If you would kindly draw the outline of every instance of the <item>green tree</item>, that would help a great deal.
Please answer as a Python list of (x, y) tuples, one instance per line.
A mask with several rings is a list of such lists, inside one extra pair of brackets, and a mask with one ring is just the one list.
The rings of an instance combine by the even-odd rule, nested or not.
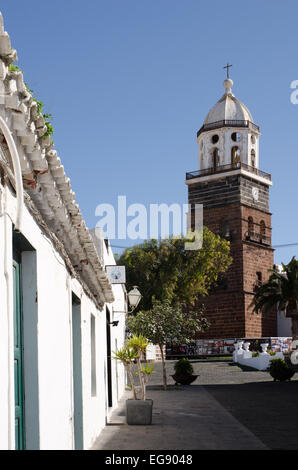
[(205, 330), (209, 326), (207, 320), (203, 317), (204, 309), (194, 311), (183, 309), (179, 304), (171, 305), (169, 300), (160, 301), (153, 298), (153, 308), (147, 311), (140, 311), (133, 315), (129, 316), (127, 320), (127, 326), (130, 332), (135, 335), (143, 335), (149, 341), (155, 345), (159, 346), (161, 351), (163, 374), (163, 386), (166, 391), (167, 388), (167, 379), (166, 372), (165, 357), (163, 348), (166, 343), (187, 343), (195, 339), (196, 333)]
[(292, 333), (293, 339), (298, 339), (298, 262), (294, 256), (288, 264), (282, 264), (282, 272), (280, 272), (276, 269), (270, 270), (271, 274), (268, 281), (260, 286), (256, 291), (254, 296), (253, 303), (254, 309), (257, 313), (262, 312), (265, 314), (274, 308), (284, 312), (287, 317), (292, 319)]
[(128, 286), (137, 285), (142, 293), (142, 299), (139, 305), (139, 310), (151, 310), (154, 298), (161, 301), (169, 300), (171, 304), (193, 305), (198, 296), (206, 296), (210, 288), (217, 281), (219, 276), (227, 270), (232, 261), (229, 242), (221, 238), (204, 227), (202, 249), (196, 250), (185, 250), (185, 243), (190, 241), (185, 238), (172, 238), (160, 240), (150, 240), (125, 250), (117, 262), (126, 266), (127, 282)]

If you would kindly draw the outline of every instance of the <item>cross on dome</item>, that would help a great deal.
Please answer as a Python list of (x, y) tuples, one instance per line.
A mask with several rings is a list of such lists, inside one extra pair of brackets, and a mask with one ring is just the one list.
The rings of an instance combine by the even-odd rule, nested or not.
[(227, 69), (227, 79), (229, 79), (229, 68), (232, 67), (232, 64), (227, 63), (227, 65), (222, 68)]
[(233, 82), (230, 78), (229, 75), (229, 68), (232, 67), (232, 64), (227, 63), (227, 65), (223, 67), (223, 68), (227, 70), (227, 77), (224, 81), (223, 84), (226, 91), (225, 92), (226, 95), (232, 95), (232, 87), (234, 83)]

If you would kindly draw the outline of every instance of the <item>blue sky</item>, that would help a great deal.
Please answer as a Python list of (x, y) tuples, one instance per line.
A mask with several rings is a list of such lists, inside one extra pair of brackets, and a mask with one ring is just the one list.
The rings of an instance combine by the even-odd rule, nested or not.
[[(271, 204), (274, 245), (298, 242), (297, 193), (298, 158), (298, 106), (290, 102), (290, 83), (298, 78), (298, 26), (298, 3), (294, 1), (217, 1), (207, 2), (199, 0), (109, 0), (61, 1), (53, 0), (49, 3), (32, 0), (26, 2), (1, 0), (1, 8), (6, 28), (19, 55), (19, 65), (23, 70), (25, 80), (53, 116), (55, 146), (62, 160), (88, 226), (96, 225), (95, 208), (100, 203), (116, 204), (118, 195), (127, 195), (127, 203), (187, 203), (187, 189), (184, 183), (185, 172), (198, 169), (196, 134), (210, 108), (223, 94), (224, 66), (228, 61), (233, 64), (231, 75), (234, 81), (233, 93), (248, 106), (257, 124), (261, 126), (260, 168), (272, 174)], [(275, 262), (287, 261), (297, 252), (297, 247), (276, 249)], [(113, 244), (125, 245), (124, 240), (117, 241)]]

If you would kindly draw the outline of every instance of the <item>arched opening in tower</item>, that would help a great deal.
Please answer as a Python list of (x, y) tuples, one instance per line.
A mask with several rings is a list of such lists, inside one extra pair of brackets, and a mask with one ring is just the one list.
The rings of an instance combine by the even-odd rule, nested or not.
[(234, 166), (239, 167), (240, 165), (241, 157), (241, 153), (239, 147), (235, 146), (231, 148), (231, 164)]

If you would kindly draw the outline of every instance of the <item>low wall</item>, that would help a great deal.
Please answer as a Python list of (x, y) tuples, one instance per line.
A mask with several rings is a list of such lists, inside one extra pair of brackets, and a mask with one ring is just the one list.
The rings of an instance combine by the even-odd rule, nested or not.
[(233, 353), (233, 361), (242, 365), (254, 368), (260, 370), (267, 370), (270, 365), (270, 360), (279, 358), (284, 359), (284, 354), (281, 352), (275, 352), (275, 354), (270, 354), (267, 352), (268, 350), (269, 343), (261, 343), (262, 352), (257, 356), (253, 357), (253, 352), (249, 348), (251, 343), (242, 341), (235, 342), (235, 349)]

